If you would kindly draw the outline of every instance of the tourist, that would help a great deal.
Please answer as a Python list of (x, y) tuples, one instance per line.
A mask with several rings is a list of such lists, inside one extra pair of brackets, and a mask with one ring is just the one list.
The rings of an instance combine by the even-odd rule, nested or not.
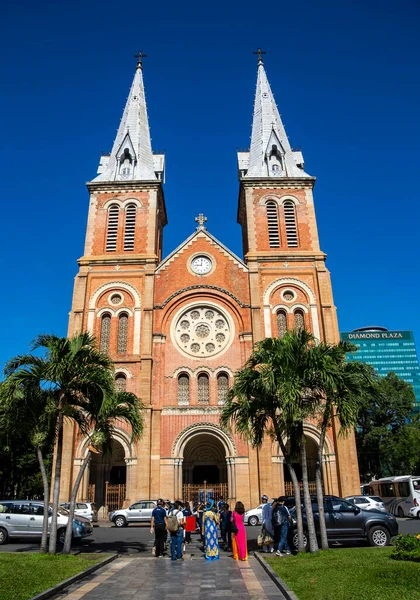
[(275, 526), (280, 527), (280, 539), (277, 550), (276, 555), (279, 556), (284, 556), (283, 551), (284, 549), (287, 556), (291, 554), (290, 548), (288, 544), (288, 534), (289, 526), (291, 522), (291, 517), (288, 508), (284, 505), (285, 497), (279, 497), (277, 501), (278, 505), (277, 505), (273, 515)]
[(220, 497), (218, 502), (217, 505), (217, 509), (220, 515), (223, 512), (224, 508), (225, 502), (223, 498), (224, 497)]
[(174, 503), (175, 507), (167, 518), (167, 525), (171, 538), (171, 561), (183, 560), (183, 547), (184, 531), (183, 526), (185, 521), (182, 511), (182, 504), (179, 500)]
[(247, 561), (248, 559), (247, 545), (246, 534), (244, 524), (244, 517), (245, 509), (242, 502), (238, 501), (235, 506), (235, 509), (232, 514), (231, 524), (233, 559), (238, 560)]
[(231, 535), (231, 525), (232, 511), (229, 510), (229, 505), (225, 502), (223, 510), (220, 516), (221, 532), (225, 551), (230, 550), (232, 546)]
[[(190, 504), (188, 501), (184, 502), (183, 515), (186, 523), (187, 517), (188, 517), (192, 516), (192, 512), (190, 508)], [(185, 527), (184, 529), (185, 535), (185, 543), (189, 544), (191, 541), (191, 531), (186, 531)], [(184, 552), (185, 550), (185, 544), (184, 546)]]
[(167, 525), (167, 517), (166, 512), (164, 508), (164, 502), (162, 499), (158, 499), (156, 508), (152, 511), (151, 527), (150, 532), (155, 534), (155, 557), (160, 557), (164, 556)]
[(268, 497), (264, 494), (261, 499), (263, 504), (262, 509), (262, 526), (261, 530), (262, 542), (262, 551), (266, 553), (274, 551), (273, 542), (273, 538), (274, 532), (272, 522), (272, 506), (268, 501)]
[(219, 560), (219, 551), (218, 538), (217, 525), (219, 521), (219, 514), (213, 511), (214, 505), (214, 500), (210, 499), (206, 504), (206, 510), (203, 516), (202, 534), (204, 537), (204, 555), (206, 560)]

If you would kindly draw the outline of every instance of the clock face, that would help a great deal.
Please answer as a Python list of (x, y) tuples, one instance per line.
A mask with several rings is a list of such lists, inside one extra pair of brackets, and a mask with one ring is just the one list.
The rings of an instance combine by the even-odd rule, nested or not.
[(204, 256), (197, 256), (192, 260), (191, 264), (191, 268), (195, 274), (206, 274), (210, 272), (212, 268), (212, 262), (208, 257)]

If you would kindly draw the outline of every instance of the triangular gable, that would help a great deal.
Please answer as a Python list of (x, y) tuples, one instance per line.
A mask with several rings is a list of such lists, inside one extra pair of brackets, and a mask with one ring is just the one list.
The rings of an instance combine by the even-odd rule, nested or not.
[(245, 263), (222, 243), (205, 229), (199, 229), (192, 234), (162, 261), (158, 266), (156, 270), (156, 274), (165, 269), (181, 254), (198, 238), (206, 237), (212, 245), (218, 248), (220, 252), (226, 256), (236, 264), (239, 268), (245, 272), (248, 272), (248, 268)]

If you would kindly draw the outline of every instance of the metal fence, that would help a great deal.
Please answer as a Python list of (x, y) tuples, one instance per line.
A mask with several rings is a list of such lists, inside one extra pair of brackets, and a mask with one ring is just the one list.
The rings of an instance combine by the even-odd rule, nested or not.
[[(294, 496), (293, 482), (285, 482), (285, 495), (288, 496)], [(316, 493), (316, 482), (310, 480), (309, 485), (309, 493), (315, 495)], [(301, 492), (303, 493), (303, 483), (299, 481), (299, 487)]]
[(112, 485), (107, 482), (105, 484), (105, 504), (109, 512), (116, 510), (121, 509), (126, 498), (126, 484), (116, 484)]
[(183, 499), (197, 503), (205, 502), (210, 499), (214, 499), (216, 501), (221, 497), (226, 501), (228, 498), (228, 484), (212, 484), (183, 484)]

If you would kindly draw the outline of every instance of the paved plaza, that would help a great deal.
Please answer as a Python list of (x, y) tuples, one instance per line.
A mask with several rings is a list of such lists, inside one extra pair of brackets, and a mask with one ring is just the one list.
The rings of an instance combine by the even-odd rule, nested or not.
[(192, 557), (187, 554), (184, 561), (173, 562), (168, 558), (139, 557), (124, 556), (107, 565), (88, 578), (69, 588), (64, 592), (56, 596), (53, 600), (111, 600), (115, 599), (126, 600), (130, 599), (147, 600), (173, 600), (181, 598), (185, 600), (235, 599), (240, 600), (283, 600), (284, 596), (252, 555), (247, 562), (235, 561), (227, 556), (222, 556), (219, 561), (207, 562), (202, 556)]

